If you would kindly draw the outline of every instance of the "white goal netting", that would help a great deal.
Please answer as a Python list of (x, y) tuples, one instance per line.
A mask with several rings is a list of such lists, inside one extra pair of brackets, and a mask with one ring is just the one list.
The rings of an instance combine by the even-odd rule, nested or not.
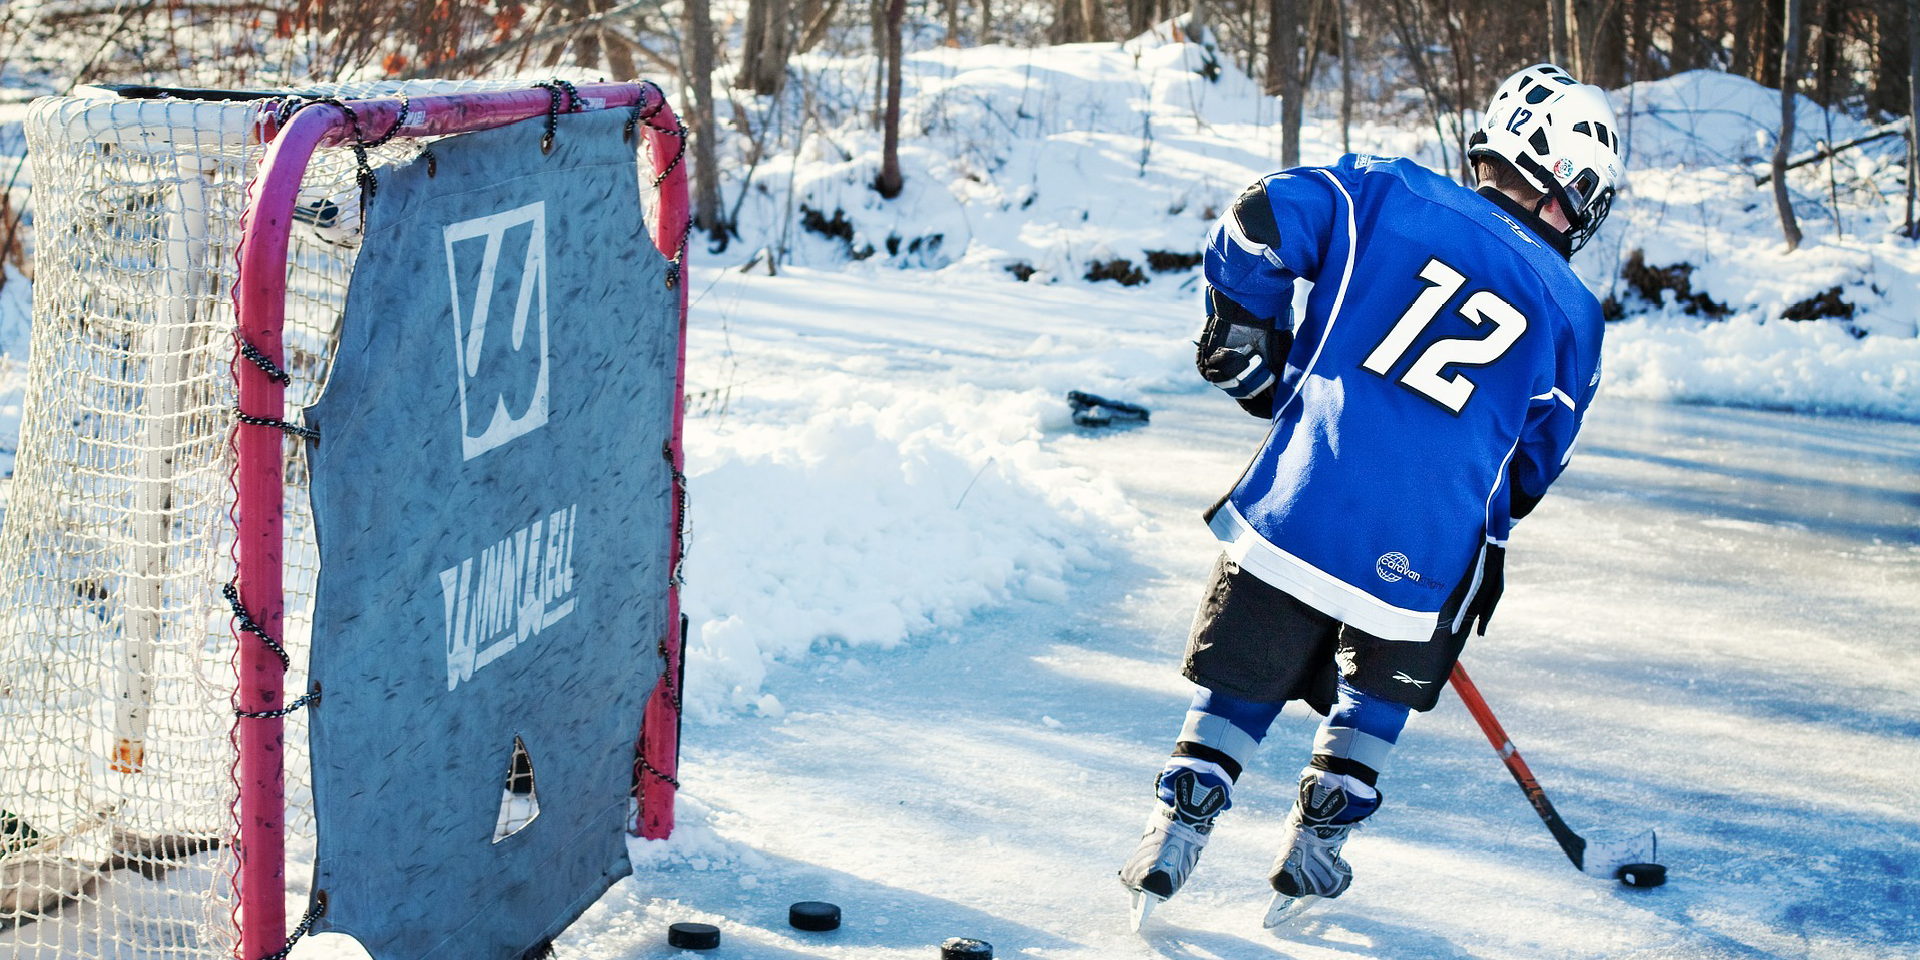
[[(230, 432), (237, 402), (232, 377), (236, 251), (248, 185), (265, 151), (256, 131), (257, 102), (105, 97), (48, 98), (35, 104), (26, 123), (34, 186), (34, 316), (20, 444), (0, 535), (0, 955), (27, 960), (55, 957), (231, 957), (236, 933), (229, 837), (235, 822), (233, 633), (222, 587), (234, 577)], [(348, 147), (321, 149), (303, 181), (290, 254), (285, 338), (289, 417), (313, 400), (327, 372), (335, 327), (357, 250), (358, 160)], [(287, 441), (286, 647), (294, 663), (285, 683), (289, 700), (306, 691), (305, 654), (316, 570), (301, 443)], [(289, 916), (302, 913), (313, 839), (304, 711), (286, 718)], [(371, 152), (375, 167), (412, 157), (421, 143), (401, 139)], [(399, 92), (390, 85), (302, 91), (310, 96), (357, 97)], [(425, 83), (407, 89), (415, 94), (528, 86)]]

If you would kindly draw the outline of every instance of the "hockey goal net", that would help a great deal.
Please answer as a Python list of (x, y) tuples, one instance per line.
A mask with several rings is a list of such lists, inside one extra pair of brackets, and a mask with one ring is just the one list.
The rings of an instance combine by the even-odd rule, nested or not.
[[(356, 228), (364, 173), (413, 158), (453, 122), (422, 123), (421, 98), (519, 92), (520, 112), (497, 123), (539, 115), (560, 92), (526, 84), (429, 83), (309, 89), (268, 99), (122, 91), (37, 101), (25, 123), (34, 183), (34, 313), (20, 441), (0, 535), (0, 954), (15, 958), (268, 956), (245, 943), (282, 944), (307, 901), (302, 868), (315, 846), (303, 710), (284, 716), (284, 858), (282, 904), (262, 906), (240, 878), (244, 724), (236, 691), (236, 557), (236, 373), (251, 362), (237, 351), (235, 299), (244, 213), (275, 129), (271, 111), (302, 101), (402, 97), (385, 115), (362, 109), (356, 125), (383, 115), (383, 138), (364, 130), (317, 148), (301, 177), (285, 263), (285, 312), (278, 352), (289, 419), (315, 398), (327, 375), (346, 286), (360, 250)], [(286, 616), (276, 639), (287, 655), (286, 702), (308, 691), (305, 670), (317, 561), (302, 444), (291, 434), (281, 443), (284, 516), (280, 566)], [(607, 100), (663, 103), (650, 85), (594, 85)], [(676, 149), (642, 136), (642, 150)]]

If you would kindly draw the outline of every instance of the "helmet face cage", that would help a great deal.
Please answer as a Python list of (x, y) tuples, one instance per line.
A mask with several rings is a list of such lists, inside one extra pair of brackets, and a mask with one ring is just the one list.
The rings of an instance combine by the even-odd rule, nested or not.
[(1567, 237), (1574, 251), (1592, 237), (1609, 212), (1622, 167), (1614, 118), (1604, 90), (1579, 83), (1558, 66), (1538, 64), (1523, 69), (1503, 82), (1492, 99), (1480, 127), (1469, 141), (1468, 157), (1491, 155), (1504, 159), (1543, 194), (1559, 202), (1571, 225)]

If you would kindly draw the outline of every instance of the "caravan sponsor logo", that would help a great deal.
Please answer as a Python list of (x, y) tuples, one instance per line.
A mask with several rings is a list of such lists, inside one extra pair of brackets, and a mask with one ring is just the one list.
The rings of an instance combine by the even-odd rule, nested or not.
[(1388, 582), (1397, 582), (1403, 579), (1410, 579), (1417, 583), (1421, 579), (1419, 574), (1411, 569), (1409, 559), (1405, 554), (1398, 552), (1388, 552), (1376, 560), (1376, 574), (1382, 579)]
[(550, 355), (548, 319), (544, 201), (445, 226), (444, 243), (451, 297), (464, 459), (468, 461), (545, 425), (549, 414)]
[(568, 616), (575, 606), (573, 558), (578, 504), (563, 508), (503, 537), (476, 556), (464, 558), (438, 575), (443, 597), (448, 690)]
[(1382, 580), (1391, 583), (1408, 580), (1428, 590), (1440, 590), (1443, 585), (1424, 576), (1411, 568), (1410, 559), (1402, 552), (1389, 552), (1378, 558), (1375, 565), (1375, 572)]

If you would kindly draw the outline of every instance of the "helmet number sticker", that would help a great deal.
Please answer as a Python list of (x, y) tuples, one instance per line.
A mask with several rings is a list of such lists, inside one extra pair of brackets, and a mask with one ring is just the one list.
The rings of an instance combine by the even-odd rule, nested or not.
[(1516, 133), (1533, 118), (1533, 112), (1529, 109), (1522, 107), (1515, 110), (1508, 120), (1505, 126), (1508, 132)]
[[(1490, 290), (1481, 289), (1468, 296), (1456, 312), (1478, 328), (1491, 322), (1492, 328), (1484, 338), (1444, 338), (1433, 341), (1417, 353), (1397, 382), (1454, 414), (1460, 414), (1477, 386), (1456, 368), (1488, 366), (1507, 353), (1528, 327), (1528, 320), (1518, 309)], [(1387, 378), (1444, 308), (1466, 285), (1469, 278), (1438, 259), (1430, 258), (1417, 275), (1428, 284), (1361, 364), (1362, 368)]]

